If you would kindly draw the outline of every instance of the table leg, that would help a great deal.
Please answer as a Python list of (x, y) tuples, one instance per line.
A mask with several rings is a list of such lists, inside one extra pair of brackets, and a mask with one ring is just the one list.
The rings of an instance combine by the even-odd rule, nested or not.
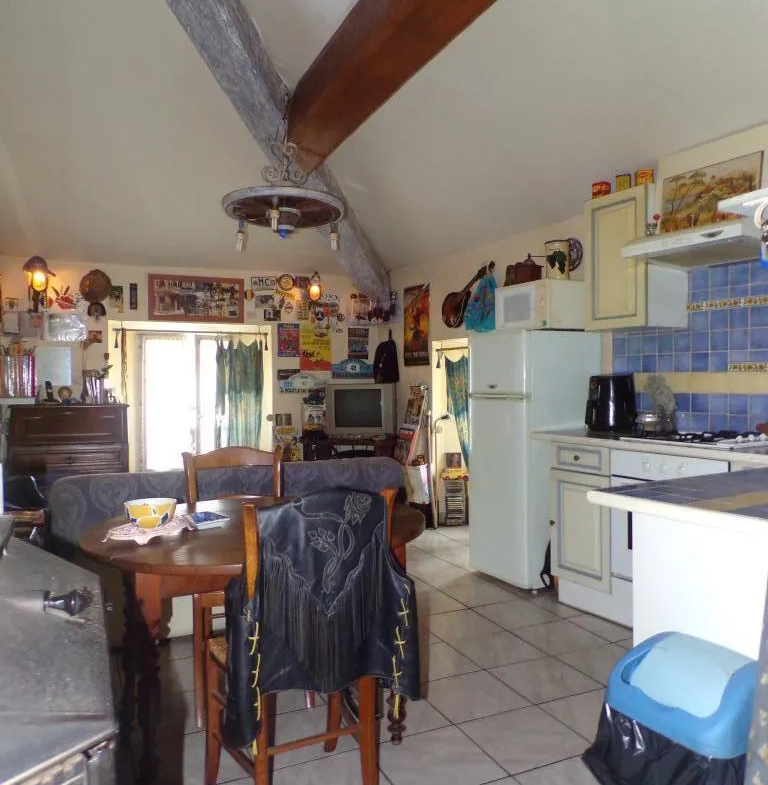
[[(406, 707), (406, 697), (401, 695), (398, 717), (394, 717), (394, 706), (395, 698), (394, 694), (391, 690), (386, 701), (389, 708), (387, 716), (389, 723), (387, 729), (391, 736), (391, 740), (394, 745), (398, 745), (402, 743), (402, 738), (406, 728), (405, 721), (407, 716)], [(402, 545), (393, 549), (393, 554), (396, 560), (404, 571), (406, 568), (406, 546)]]
[(142, 733), (142, 757), (140, 761), (140, 778), (142, 783), (153, 783), (157, 777), (158, 757), (156, 751), (156, 732), (160, 717), (160, 686), (157, 642), (160, 634), (162, 607), (160, 586), (161, 576), (141, 573), (135, 575), (135, 597), (139, 613), (137, 628), (136, 647), (138, 658), (138, 688), (137, 692), (139, 725)]
[(131, 737), (135, 713), (135, 669), (136, 663), (134, 645), (136, 638), (136, 611), (133, 579), (131, 574), (123, 574), (124, 602), (124, 632), (122, 649), (123, 690), (120, 714), (120, 728), (121, 740), (125, 745), (130, 746)]

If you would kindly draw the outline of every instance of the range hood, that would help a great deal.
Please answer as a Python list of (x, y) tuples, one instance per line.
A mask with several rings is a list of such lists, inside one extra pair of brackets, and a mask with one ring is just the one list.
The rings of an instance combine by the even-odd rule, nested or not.
[(702, 227), (651, 236), (636, 240), (622, 247), (623, 258), (640, 257), (659, 264), (666, 264), (683, 268), (691, 268), (757, 259), (760, 255), (760, 230), (756, 227), (753, 218), (743, 218), (716, 223)]

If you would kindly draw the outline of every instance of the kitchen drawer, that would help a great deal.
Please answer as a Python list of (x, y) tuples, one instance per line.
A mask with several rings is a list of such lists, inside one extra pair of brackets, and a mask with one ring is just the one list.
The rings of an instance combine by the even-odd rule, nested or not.
[(14, 473), (40, 474), (50, 472), (64, 472), (71, 474), (114, 472), (127, 471), (127, 449), (122, 445), (100, 445), (94, 448), (70, 445), (52, 447), (44, 450), (19, 448), (12, 451), (8, 459)]
[(567, 469), (602, 475), (610, 475), (609, 452), (608, 448), (553, 442), (552, 447), (551, 468)]
[(69, 406), (41, 406), (11, 407), (9, 442), (16, 445), (54, 444), (123, 442), (127, 440), (126, 407), (117, 405), (100, 406), (73, 405)]

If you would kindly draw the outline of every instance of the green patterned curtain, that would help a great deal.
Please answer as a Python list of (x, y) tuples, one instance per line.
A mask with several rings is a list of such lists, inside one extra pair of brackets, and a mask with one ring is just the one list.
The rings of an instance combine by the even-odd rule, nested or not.
[(458, 433), (461, 451), (465, 462), (469, 466), (468, 396), (468, 370), (469, 364), (468, 357), (464, 356), (453, 362), (445, 357), (445, 364), (448, 398), (448, 410), (454, 419)]
[(215, 447), (238, 446), (259, 447), (262, 409), (263, 375), (262, 348), (255, 339), (250, 345), (218, 342), (216, 356), (216, 412)]

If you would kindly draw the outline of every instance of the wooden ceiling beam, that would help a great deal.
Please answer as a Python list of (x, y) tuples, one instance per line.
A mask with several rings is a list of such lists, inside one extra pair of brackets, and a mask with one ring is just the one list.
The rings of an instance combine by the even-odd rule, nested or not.
[[(275, 139), (282, 139), (285, 129), (284, 115), (289, 91), (270, 59), (256, 27), (239, 0), (165, 0), (247, 127), (269, 160), (272, 161), (271, 144)], [(330, 192), (344, 199), (348, 213), (339, 226), (341, 249), (337, 256), (339, 264), (360, 290), (372, 296), (388, 299), (390, 288), (389, 273), (358, 223), (354, 212), (332, 172), (322, 165), (309, 176), (307, 188)], [(328, 227), (318, 229), (327, 239)]]
[(290, 101), (288, 119), (289, 140), (299, 145), (300, 153), (299, 163), (305, 171), (312, 171), (319, 165), (375, 112), (407, 81), (493, 4), (496, 0), (359, 0), (298, 83)]

